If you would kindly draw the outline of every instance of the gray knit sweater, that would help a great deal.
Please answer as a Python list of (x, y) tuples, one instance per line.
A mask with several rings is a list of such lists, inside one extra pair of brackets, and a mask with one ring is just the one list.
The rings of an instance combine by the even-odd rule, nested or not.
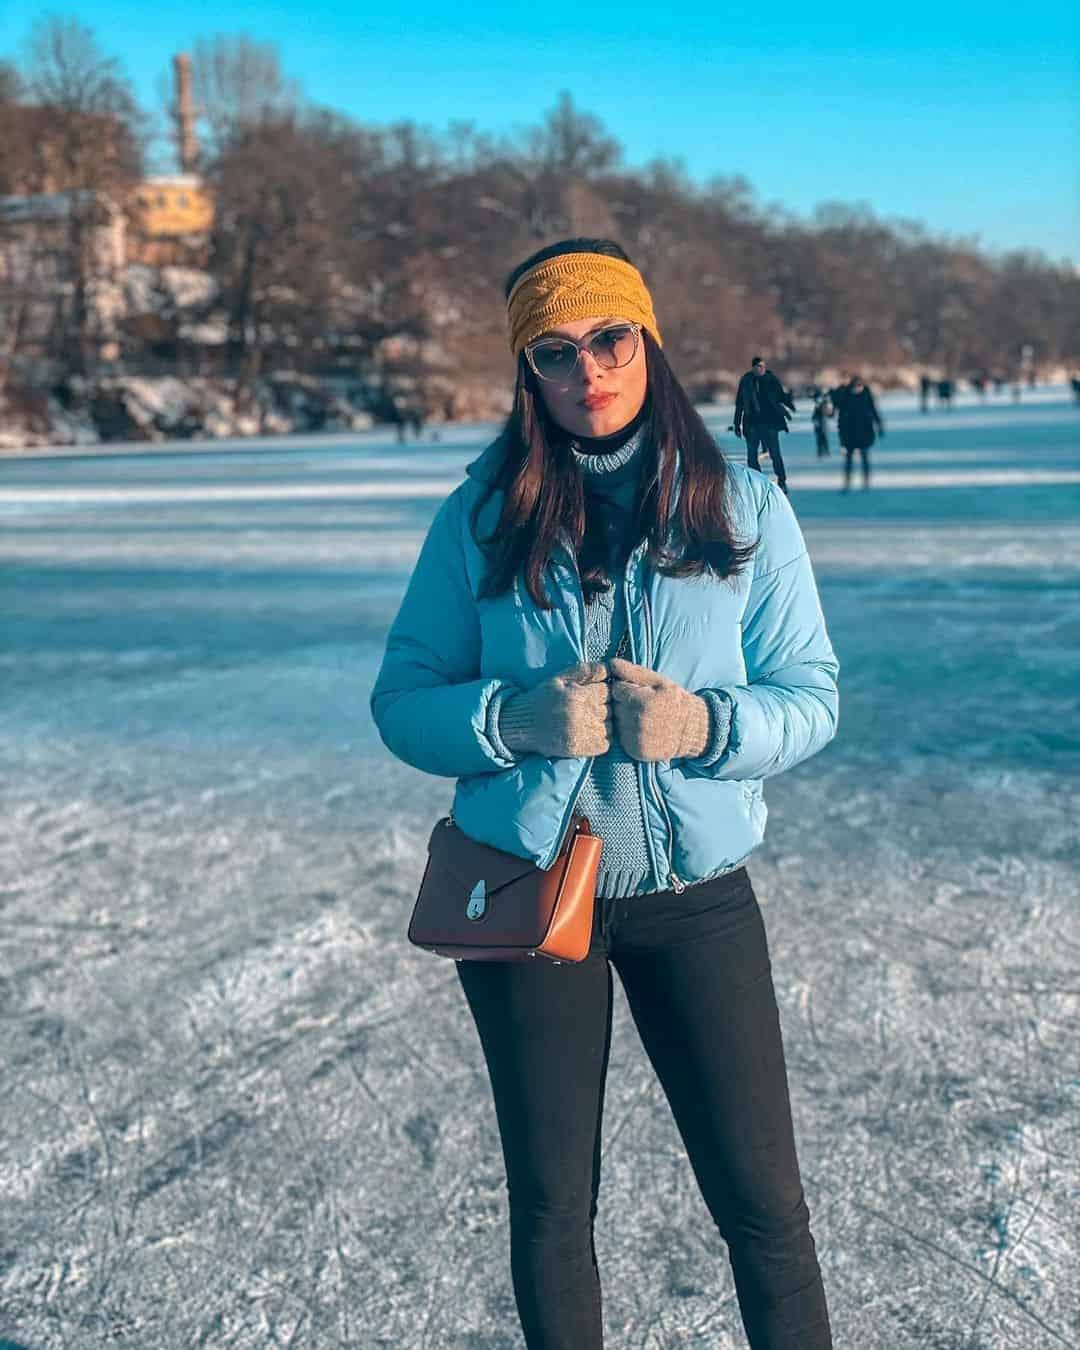
[[(645, 432), (643, 427), (619, 449), (601, 454), (584, 454), (575, 446), (574, 455), (585, 477), (587, 512), (599, 512), (601, 531), (607, 548), (607, 566), (613, 585), (586, 603), (585, 657), (589, 662), (606, 661), (617, 655), (631, 660), (623, 584), (626, 559), (637, 543), (636, 510)], [(594, 758), (577, 802), (576, 812), (588, 817), (592, 830), (604, 840), (596, 894), (605, 897), (647, 894), (658, 889), (651, 865), (638, 784), (637, 765), (614, 740), (607, 754)], [(706, 766), (718, 760), (726, 749), (731, 722), (728, 700), (710, 691), (700, 691), (710, 707), (710, 738), (697, 763)], [(497, 723), (503, 702), (517, 691), (509, 686), (492, 700), (487, 717), (487, 732), (500, 754), (509, 759), (519, 758), (503, 744)]]

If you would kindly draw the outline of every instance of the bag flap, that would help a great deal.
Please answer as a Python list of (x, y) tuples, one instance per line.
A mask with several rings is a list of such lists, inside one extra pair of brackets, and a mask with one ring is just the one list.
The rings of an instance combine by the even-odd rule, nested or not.
[(471, 891), (477, 882), (483, 880), (488, 896), (537, 871), (536, 864), (531, 860), (518, 857), (469, 838), (455, 824), (442, 820), (435, 826), (429, 844), (430, 863), (437, 872), (448, 874), (467, 891)]

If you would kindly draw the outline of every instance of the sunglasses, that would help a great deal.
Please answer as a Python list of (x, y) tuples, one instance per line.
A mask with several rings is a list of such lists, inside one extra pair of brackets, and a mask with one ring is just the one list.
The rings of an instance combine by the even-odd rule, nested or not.
[(595, 332), (582, 345), (567, 338), (545, 338), (526, 346), (525, 353), (530, 366), (539, 379), (566, 382), (575, 370), (583, 352), (587, 351), (601, 368), (614, 369), (626, 366), (634, 359), (639, 346), (640, 325), (633, 323), (620, 323), (608, 326)]

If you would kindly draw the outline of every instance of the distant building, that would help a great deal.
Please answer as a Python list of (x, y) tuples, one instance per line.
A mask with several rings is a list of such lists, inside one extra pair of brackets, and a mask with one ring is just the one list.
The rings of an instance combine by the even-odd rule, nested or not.
[(0, 196), (0, 253), (20, 242), (32, 242), (37, 252), (45, 248), (61, 253), (69, 222), (75, 213), (90, 227), (93, 240), (88, 264), (91, 275), (110, 276), (128, 263), (204, 267), (209, 257), (210, 235), (214, 219), (214, 203), (211, 195), (196, 175), (154, 176), (139, 181), (119, 203), (110, 193), (83, 189), (24, 195)]
[(107, 274), (124, 263), (205, 267), (209, 257), (210, 237), (214, 221), (214, 201), (198, 172), (199, 154), (190, 58), (181, 52), (174, 57), (176, 100), (171, 112), (181, 173), (137, 178), (138, 158), (129, 131), (113, 115), (83, 113), (50, 106), (13, 105), (5, 107), (0, 147), (0, 246), (33, 238), (34, 246), (59, 244), (59, 233), (77, 212), (82, 223), (88, 220), (88, 203), (93, 201), (93, 227), (107, 226), (109, 245), (100, 249), (95, 239), (94, 258), (87, 261), (91, 272)]
[(129, 199), (130, 232), (128, 246), (128, 261), (157, 266), (205, 267), (209, 257), (209, 247), (215, 212), (213, 198), (199, 174), (199, 150), (190, 58), (185, 52), (174, 55), (175, 101), (170, 110), (181, 173), (144, 178), (134, 189)]
[(193, 174), (151, 176), (139, 182), (133, 190), (128, 203), (130, 226), (127, 247), (127, 261), (155, 265), (204, 266), (209, 256), (210, 233), (214, 222), (214, 200), (201, 179)]
[[(59, 337), (76, 330), (81, 357), (115, 360), (125, 334), (148, 340), (138, 324), (162, 341), (176, 341), (174, 311), (185, 307), (174, 295), (179, 273), (206, 274), (216, 205), (200, 174), (189, 59), (181, 53), (175, 60), (177, 81), (176, 136), (181, 173), (140, 178), (137, 147), (128, 127), (111, 115), (85, 114), (54, 106), (5, 105), (0, 133), (0, 355), (15, 350), (31, 358), (59, 350)], [(175, 274), (160, 286), (138, 274), (150, 268)], [(193, 281), (183, 278), (189, 292)]]
[(55, 333), (58, 313), (71, 305), (79, 286), (89, 319), (81, 336), (82, 351), (104, 360), (114, 360), (119, 350), (113, 337), (121, 274), (126, 264), (126, 215), (107, 195), (86, 189), (46, 193), (0, 197), (0, 339), (26, 356), (37, 357), (48, 347)]
[(133, 206), (138, 215), (137, 226), (149, 239), (207, 232), (212, 227), (214, 215), (213, 200), (197, 175), (152, 176), (140, 182), (133, 195)]
[(91, 276), (112, 277), (126, 264), (126, 219), (123, 211), (105, 194), (85, 189), (19, 196), (0, 196), (0, 276), (9, 278), (30, 272), (32, 262), (61, 282), (67, 280), (64, 262), (69, 253), (72, 223), (77, 218), (86, 229), (87, 269)]

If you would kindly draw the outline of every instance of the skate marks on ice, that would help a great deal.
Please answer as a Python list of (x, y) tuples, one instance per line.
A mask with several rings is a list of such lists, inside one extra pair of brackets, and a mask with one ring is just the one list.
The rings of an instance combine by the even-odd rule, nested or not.
[(409, 962), (399, 944), (401, 894), (385, 877), (415, 863), (418, 841), (411, 831), (357, 832), (351, 808), (372, 809), (352, 784), (253, 782), (216, 765), (221, 789), (202, 798), (156, 794), (131, 818), (92, 774), (66, 811), (15, 806), (19, 852), (40, 862), (5, 894), (6, 1100), (18, 1109), (7, 1116), (3, 1170), (5, 1256), (0, 1334), (20, 1334), (33, 1345), (330, 1345), (411, 1344), (417, 1298), (434, 1285), (428, 1244), (471, 1171), (455, 1143), (465, 1087), (453, 1043), (450, 968)]
[[(5, 1143), (1, 1176), (5, 1241), (2, 1333), (36, 1346), (159, 1345), (518, 1346), (505, 1251), (507, 1232), (497, 1134), (481, 1057), (450, 966), (407, 948), (403, 933), (428, 824), (443, 806), (439, 790), (381, 765), (378, 789), (331, 760), (326, 780), (297, 764), (288, 778), (212, 766), (220, 786), (203, 799), (169, 785), (126, 805), (115, 778), (67, 782), (65, 808), (23, 800), (8, 813), (25, 865), (4, 899)], [(962, 788), (915, 765), (894, 771), (888, 796), (838, 761), (823, 780), (798, 772), (771, 793), (774, 831), (754, 873), (769, 928), (804, 1176), (840, 1344), (1038, 1347), (1075, 1344), (1076, 1017), (1077, 879), (1068, 822), (1077, 807), (1048, 784), (981, 772)], [(663, 1098), (639, 1047), (620, 990), (605, 1116), (604, 1180), (596, 1235), (613, 1344), (740, 1346), (733, 1286)], [(1048, 854), (1038, 865), (1015, 847), (1028, 831), (1050, 821)], [(1003, 791), (1019, 803), (1003, 833), (996, 803)], [(378, 803), (392, 825), (362, 824)]]
[[(1050, 776), (974, 767), (960, 783), (947, 766), (913, 761), (889, 766), (887, 792), (868, 786), (864, 774), (836, 764), (823, 785), (799, 774), (772, 794), (775, 826), (767, 855), (773, 878), (766, 905), (805, 1180), (819, 1202), (814, 1225), (825, 1268), (849, 1321), (845, 1343), (978, 1347), (1075, 1345), (1078, 1285), (1069, 1255), (1076, 1245), (1075, 1186), (1080, 1069), (1076, 1030), (1080, 1009), (1076, 789), (1063, 794)], [(819, 846), (832, 853), (833, 865), (815, 880), (808, 875)], [(1046, 846), (1035, 858), (1027, 842), (1036, 833)]]

